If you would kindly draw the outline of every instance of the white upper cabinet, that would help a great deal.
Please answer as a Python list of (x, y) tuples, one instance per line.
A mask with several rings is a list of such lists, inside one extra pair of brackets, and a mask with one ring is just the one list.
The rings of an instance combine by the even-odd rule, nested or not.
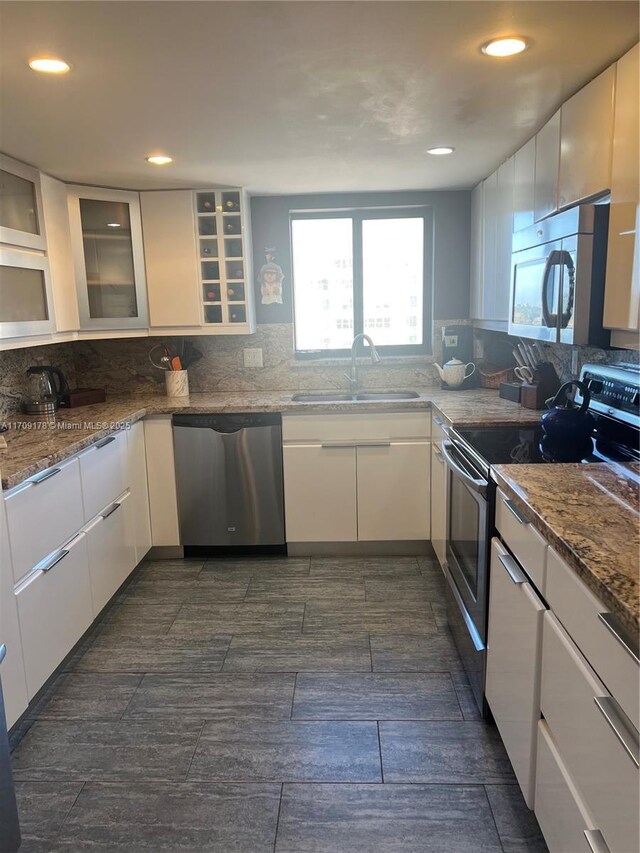
[(511, 262), (514, 215), (514, 156), (500, 166), (497, 173), (496, 236), (496, 266), (495, 285), (490, 306), (491, 316), (487, 319), (508, 322), (511, 272)]
[(8, 249), (0, 247), (0, 339), (43, 335), (53, 333), (55, 326), (49, 268), (49, 260), (44, 254)]
[(535, 171), (534, 194), (534, 218), (536, 222), (554, 212), (558, 208), (557, 196), (558, 178), (559, 172), (561, 111), (559, 109), (535, 136)]
[(491, 307), (496, 279), (497, 212), (498, 202), (498, 186), (497, 171), (483, 181), (483, 194), (482, 214), (483, 220), (482, 237), (482, 312), (479, 320), (491, 319)]
[(201, 325), (198, 285), (198, 269), (193, 194), (190, 190), (174, 191), (141, 192), (141, 203), (150, 322), (150, 327), (196, 327)]
[(55, 331), (60, 332), (75, 331), (79, 329), (78, 301), (75, 283), (75, 275), (69, 218), (66, 184), (43, 173), (41, 179), (42, 202), (47, 236), (47, 251), (51, 280), (52, 297), (55, 314)]
[(639, 183), (639, 169), (640, 155), (638, 135), (640, 94), (639, 86), (640, 45), (636, 46), (618, 61), (617, 70), (611, 179), (611, 199), (604, 312), (604, 325), (609, 328), (637, 332), (640, 327), (639, 319), (640, 305), (640, 242), (637, 235), (640, 222)]
[(471, 194), (471, 236), (470, 269), (471, 282), (470, 291), (470, 315), (472, 319), (482, 319), (483, 265), (483, 183), (481, 182), (474, 189)]
[(536, 141), (534, 137), (514, 154), (513, 218), (513, 231), (515, 232), (534, 224), (534, 200)]
[(46, 243), (40, 185), (40, 173), (36, 169), (0, 154), (0, 242), (16, 247), (45, 251)]
[(248, 196), (240, 188), (221, 190), (147, 192), (141, 193), (145, 254), (152, 330), (157, 332), (176, 331), (186, 328), (192, 333), (207, 334), (249, 334), (255, 331), (255, 320)]
[(69, 209), (80, 322), (80, 328), (84, 330), (119, 330), (148, 328), (147, 305), (139, 195), (133, 192), (72, 186), (68, 190)]
[(611, 188), (611, 165), (614, 99), (616, 68), (613, 64), (561, 106), (560, 159), (558, 181), (558, 207), (562, 208), (606, 192)]

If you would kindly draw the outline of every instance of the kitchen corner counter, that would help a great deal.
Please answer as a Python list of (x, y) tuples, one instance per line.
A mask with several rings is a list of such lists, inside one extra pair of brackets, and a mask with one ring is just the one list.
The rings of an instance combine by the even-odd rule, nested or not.
[(18, 415), (5, 421), (10, 428), (5, 434), (8, 449), (0, 451), (0, 465), (3, 489), (10, 489), (26, 479), (84, 449), (102, 437), (146, 416), (180, 412), (207, 413), (256, 412), (309, 413), (410, 411), (435, 407), (453, 424), (463, 426), (515, 423), (535, 423), (541, 414), (500, 398), (495, 390), (483, 389), (457, 392), (443, 391), (438, 388), (424, 388), (418, 398), (404, 401), (376, 401), (300, 403), (292, 400), (293, 391), (196, 393), (184, 398), (170, 398), (162, 394), (144, 394), (109, 398), (104, 403), (59, 411), (50, 419)]
[(494, 479), (580, 577), (596, 596), (619, 617), (635, 637), (640, 627), (640, 505), (640, 464), (624, 465), (603, 463), (589, 464), (572, 463), (559, 465), (499, 465), (492, 469)]

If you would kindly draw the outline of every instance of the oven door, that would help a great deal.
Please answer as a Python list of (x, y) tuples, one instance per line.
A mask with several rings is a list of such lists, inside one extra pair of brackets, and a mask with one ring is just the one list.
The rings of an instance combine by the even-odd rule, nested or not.
[(442, 442), (442, 452), (448, 467), (448, 488), (446, 560), (446, 574), (449, 585), (446, 616), (480, 710), (486, 714), (484, 699), (488, 593), (488, 550), (489, 546), (490, 484), (473, 466), (454, 442), (449, 440)]

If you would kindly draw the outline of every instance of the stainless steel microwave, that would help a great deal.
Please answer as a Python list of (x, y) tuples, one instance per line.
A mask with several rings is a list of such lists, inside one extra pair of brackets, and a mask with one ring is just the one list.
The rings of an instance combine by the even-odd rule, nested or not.
[(510, 297), (509, 334), (532, 339), (578, 345), (608, 346), (611, 334), (602, 327), (609, 213), (609, 204), (586, 204), (554, 215), (513, 235), (511, 291)]

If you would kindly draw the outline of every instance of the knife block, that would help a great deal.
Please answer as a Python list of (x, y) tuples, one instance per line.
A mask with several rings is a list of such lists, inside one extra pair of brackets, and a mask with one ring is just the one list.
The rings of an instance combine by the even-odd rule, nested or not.
[(540, 410), (545, 408), (545, 400), (549, 397), (543, 386), (538, 383), (531, 384), (527, 383), (522, 383), (520, 391), (520, 405), (525, 408)]

